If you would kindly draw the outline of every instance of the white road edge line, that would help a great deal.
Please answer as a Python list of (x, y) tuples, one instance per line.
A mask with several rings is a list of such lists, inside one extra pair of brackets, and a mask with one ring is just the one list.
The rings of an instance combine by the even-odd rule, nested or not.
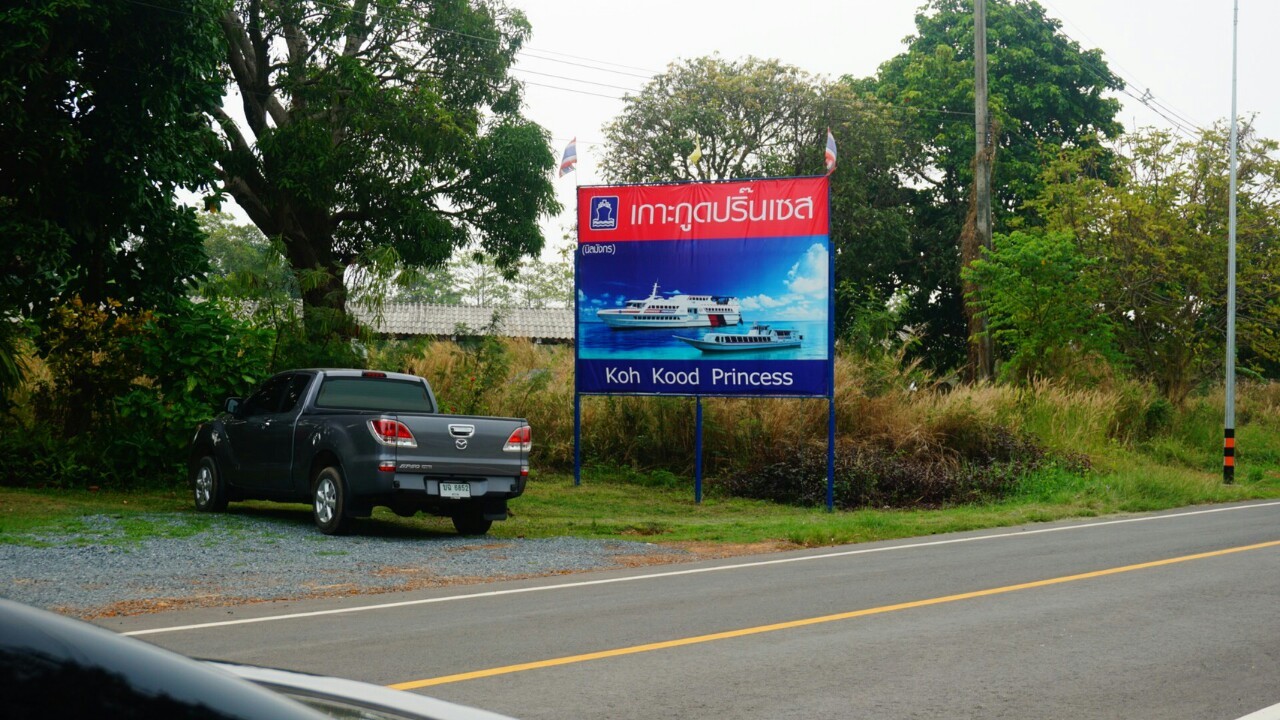
[(1262, 709), (1239, 718), (1239, 720), (1280, 720), (1280, 703), (1267, 708)]
[[(371, 611), (501, 596), (579, 588), (768, 566), (839, 558), (867, 554), (922, 548), (989, 540), (1022, 537), (1058, 532), (1097, 528), (1115, 525), (1174, 519), (1225, 512), (1280, 506), (1280, 500), (1262, 503), (1224, 507), (1161, 515), (1156, 515), (985, 535), (870, 548), (701, 568), (697, 568), (623, 577), (545, 585), (421, 599), (355, 607), (248, 618), (139, 630), (120, 633), (125, 636), (139, 636), (165, 633)], [(1269, 720), (1273, 720), (1272, 716), (1260, 716)]]

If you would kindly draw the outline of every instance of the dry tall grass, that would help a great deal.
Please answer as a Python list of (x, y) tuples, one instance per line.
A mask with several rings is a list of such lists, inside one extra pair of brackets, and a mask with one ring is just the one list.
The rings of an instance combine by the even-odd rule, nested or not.
[[(936, 381), (918, 368), (842, 355), (837, 358), (835, 386), (837, 434), (843, 444), (893, 455), (944, 459), (993, 427), (1033, 436), (1053, 451), (1088, 454), (1116, 443), (1136, 442), (1169, 425), (1171, 408), (1152, 390), (1135, 382), (1112, 381), (1105, 387), (1078, 389), (1047, 381), (1023, 388), (999, 385), (954, 386)], [(526, 417), (535, 429), (535, 464), (548, 468), (567, 469), (573, 463), (573, 353), (570, 347), (503, 339), (496, 361), (504, 365), (502, 379), (478, 390), (477, 412)], [(585, 462), (687, 472), (694, 466), (695, 402), (691, 397), (583, 397), (582, 443)], [(781, 460), (807, 444), (826, 443), (828, 406), (822, 399), (704, 398), (704, 462), (708, 473), (726, 472)], [(483, 372), (476, 355), (448, 341), (428, 343), (416, 352), (398, 354), (400, 369), (429, 378), (446, 410), (476, 393), (475, 377)], [(1280, 417), (1280, 385), (1252, 394), (1241, 408)]]

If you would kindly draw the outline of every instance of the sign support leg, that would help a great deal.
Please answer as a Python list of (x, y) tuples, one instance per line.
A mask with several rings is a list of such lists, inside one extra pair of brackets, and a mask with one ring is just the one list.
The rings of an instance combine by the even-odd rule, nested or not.
[(698, 505), (702, 502), (703, 490), (702, 482), (703, 478), (702, 448), (703, 434), (703, 410), (701, 397), (699, 394), (696, 398), (696, 414), (695, 423), (696, 427), (695, 450), (695, 501)]
[(574, 486), (580, 486), (581, 480), (581, 395), (575, 392), (574, 399)]
[(836, 418), (834, 397), (829, 397), (828, 443), (827, 470), (827, 487), (826, 502), (828, 512), (834, 512), (834, 481), (835, 447)]

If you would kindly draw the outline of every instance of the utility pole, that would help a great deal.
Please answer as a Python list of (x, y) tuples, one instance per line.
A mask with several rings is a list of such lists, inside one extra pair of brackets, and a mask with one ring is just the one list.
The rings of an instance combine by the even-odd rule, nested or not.
[[(974, 0), (975, 126), (974, 190), (975, 198), (974, 236), (972, 248), (962, 248), (963, 261), (966, 265), (981, 256), (979, 248), (992, 249), (992, 227), (991, 182), (994, 153), (990, 131), (988, 108), (986, 17), (986, 0)], [(993, 342), (988, 332), (986, 315), (971, 307), (967, 307), (970, 341), (977, 344), (970, 349), (970, 369), (974, 379), (992, 380), (995, 375)]]
[(1235, 340), (1236, 291), (1237, 187), (1237, 152), (1238, 140), (1237, 117), (1237, 55), (1238, 33), (1238, 0), (1235, 0), (1233, 14), (1232, 90), (1231, 111), (1229, 204), (1227, 341), (1226, 346), (1224, 444), (1224, 484), (1231, 484), (1234, 480), (1235, 456)]

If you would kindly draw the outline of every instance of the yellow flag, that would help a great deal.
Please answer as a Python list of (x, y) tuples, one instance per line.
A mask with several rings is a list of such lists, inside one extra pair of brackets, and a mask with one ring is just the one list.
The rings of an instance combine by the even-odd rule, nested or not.
[(695, 138), (695, 150), (687, 157), (687, 162), (692, 165), (696, 165), (703, 155), (700, 146), (700, 141)]

